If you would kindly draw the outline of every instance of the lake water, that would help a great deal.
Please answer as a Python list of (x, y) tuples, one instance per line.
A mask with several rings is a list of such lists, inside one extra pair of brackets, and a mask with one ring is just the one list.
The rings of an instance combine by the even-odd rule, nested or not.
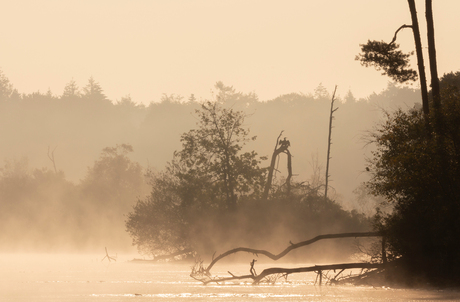
[[(0, 255), (0, 301), (13, 301), (17, 302), (30, 301), (89, 301), (93, 302), (116, 301), (231, 301), (460, 301), (460, 293), (456, 291), (412, 290), (374, 287), (334, 286), (314, 286), (315, 274), (299, 274), (290, 276), (287, 281), (283, 280), (272, 285), (258, 285), (254, 286), (244, 282), (231, 282), (224, 285), (203, 285), (189, 277), (191, 264), (183, 263), (177, 264), (161, 264), (128, 262), (133, 256), (119, 256), (116, 262), (101, 261), (102, 257), (87, 255)], [(212, 273), (226, 275), (227, 269), (237, 274), (246, 274), (250, 264), (243, 265), (226, 264), (212, 268)], [(276, 263), (269, 266), (288, 266)]]

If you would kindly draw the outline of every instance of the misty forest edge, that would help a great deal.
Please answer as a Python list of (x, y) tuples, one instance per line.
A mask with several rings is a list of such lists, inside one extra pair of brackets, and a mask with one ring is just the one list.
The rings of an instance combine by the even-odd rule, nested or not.
[[(300, 214), (298, 220), (310, 220), (311, 224), (310, 226), (301, 223), (296, 226), (302, 235), (302, 226), (309, 229), (315, 226), (327, 225), (330, 221), (339, 222), (342, 214), (345, 221), (355, 221), (355, 227), (352, 227), (353, 231), (367, 231), (369, 221), (366, 217), (355, 212), (349, 212), (341, 210), (339, 205), (329, 199), (325, 200), (319, 190), (325, 186), (319, 183), (313, 188), (313, 192), (303, 193), (297, 196), (298, 203), (304, 203), (308, 204), (308, 211), (312, 211), (309, 216), (297, 208), (290, 209), (286, 209), (286, 205), (292, 204), (292, 201), (283, 200), (283, 186), (285, 183), (285, 179), (279, 179), (279, 183), (274, 186), (275, 190), (272, 187), (272, 193), (268, 202), (264, 204), (258, 203), (254, 200), (254, 205), (250, 204), (249, 199), (246, 205), (244, 200), (239, 205), (245, 215), (249, 215), (246, 220), (252, 221), (251, 223), (257, 225), (242, 225), (240, 232), (262, 228), (259, 234), (255, 234), (253, 239), (248, 238), (242, 245), (249, 246), (258, 246), (253, 243), (261, 240), (266, 241), (270, 234), (274, 234), (277, 224), (275, 216), (283, 217), (284, 216), (280, 209), (287, 211), (291, 211)], [(108, 174), (116, 173), (120, 176), (124, 173), (130, 173), (142, 177), (142, 170), (139, 164), (130, 161), (127, 155), (133, 151), (132, 147), (126, 144), (122, 144), (115, 147), (105, 148), (99, 160), (95, 162), (94, 167), (89, 168), (87, 175), (80, 185), (83, 194), (90, 194), (88, 186), (100, 186), (96, 183), (102, 180), (107, 181)], [(65, 179), (62, 171), (58, 171), (53, 167), (57, 164), (54, 161), (54, 150), (49, 148), (48, 153), (49, 160), (52, 165), (52, 169), (47, 169), (35, 170), (29, 178), (33, 178), (37, 185), (41, 182), (45, 181), (50, 185), (53, 181), (62, 182), (58, 187), (62, 185), (71, 186)], [(2, 170), (2, 181), (13, 181), (15, 176), (18, 177), (27, 175), (8, 175), (8, 173), (17, 173), (21, 171), (11, 171), (13, 162), (7, 162), (6, 166)], [(458, 83), (459, 74), (447, 74), (443, 79), (447, 85), (452, 90), (455, 85), (460, 86)], [(161, 177), (167, 171), (157, 172), (148, 172), (151, 183), (158, 181), (157, 177)], [(323, 228), (323, 233), (328, 232), (347, 231), (346, 222), (338, 228)], [(105, 184), (107, 191), (102, 194), (91, 198), (96, 198), (105, 199), (101, 196), (107, 196), (111, 195), (108, 191), (113, 191), (114, 182), (111, 184)], [(204, 247), (208, 253), (225, 248), (225, 244), (215, 243), (217, 246)], [(312, 183), (297, 184), (293, 182), (294, 191), (304, 189)], [(296, 232), (289, 231), (289, 238), (308, 238), (308, 236), (296, 235)], [(111, 208), (117, 204), (112, 202), (106, 205), (106, 210), (100, 209), (109, 214)], [(250, 159), (254, 159), (257, 154), (254, 153), (244, 155)], [(398, 109), (394, 114), (397, 117), (405, 112)], [(412, 116), (419, 111), (412, 109), (407, 114)], [(229, 218), (228, 225), (234, 224), (235, 220)], [(262, 190), (259, 182), (259, 189), (257, 191), (261, 194)], [(219, 217), (214, 221), (224, 222)], [(200, 224), (207, 224), (201, 218)], [(119, 184), (116, 184), (117, 189), (122, 189)], [(267, 218), (261, 220), (259, 216), (264, 216)], [(136, 185), (140, 185), (143, 181), (138, 181)], [(202, 217), (212, 218), (210, 216), (202, 215)], [(351, 254), (353, 251), (349, 249), (348, 254)], [(292, 225), (298, 224), (295, 220)], [(138, 187), (134, 191), (140, 190)], [(305, 219), (305, 217), (310, 217), (310, 219)], [(289, 225), (284, 222), (284, 226)], [(209, 106), (214, 103), (208, 103)], [(280, 170), (284, 167), (278, 167)], [(229, 248), (235, 246), (226, 246)], [(220, 216), (225, 214), (219, 213)], [(211, 245), (208, 241), (206, 244)], [(390, 114), (388, 113), (390, 122)], [(51, 186), (56, 186), (56, 183)], [(260, 173), (262, 171), (255, 171)], [(91, 227), (86, 225), (87, 228)], [(243, 114), (241, 111), (239, 114)], [(120, 194), (114, 194), (115, 196)], [(250, 222), (246, 221), (247, 224)]]
[[(363, 53), (356, 57), (364, 66), (375, 66), (397, 82), (417, 81), (417, 73), (408, 67), (408, 56), (400, 52), (395, 42), (398, 32), (404, 28), (410, 28), (414, 34), (421, 87), (422, 107), (405, 110), (385, 111), (385, 119), (369, 133), (367, 139), (375, 146), (365, 166), (371, 177), (360, 190), (384, 198), (384, 208), (377, 207), (377, 213), (371, 218), (353, 211), (349, 212), (324, 194), (325, 188), (321, 175), (314, 175), (311, 181), (292, 181), (291, 153), (287, 150), (294, 141), (280, 140), (281, 133), (276, 141), (274, 156), (283, 153), (288, 156), (288, 176), (272, 180), (266, 175), (274, 172), (274, 160), (268, 170), (260, 166), (265, 157), (261, 157), (254, 151), (246, 151), (245, 145), (257, 138), (249, 135), (249, 128), (245, 125), (246, 113), (233, 107), (243, 98), (256, 99), (254, 94), (244, 95), (218, 82), (213, 101), (200, 102), (195, 112), (198, 126), (180, 136), (182, 147), (162, 171), (146, 170), (151, 192), (147, 197), (140, 197), (131, 212), (124, 206), (118, 207), (113, 201), (117, 199), (121, 204), (134, 193), (145, 192), (142, 167), (127, 157), (134, 150), (130, 143), (107, 147), (77, 187), (66, 180), (63, 172), (57, 169), (53, 148), (48, 147), (48, 157), (54, 169), (35, 169), (31, 174), (22, 161), (7, 161), (2, 169), (1, 188), (4, 223), (14, 227), (18, 222), (8, 218), (8, 214), (24, 214), (27, 220), (41, 219), (33, 213), (36, 192), (45, 193), (44, 185), (59, 191), (68, 203), (57, 204), (80, 232), (75, 238), (81, 240), (101, 223), (95, 221), (90, 225), (74, 215), (76, 211), (86, 211), (85, 206), (105, 213), (107, 221), (117, 216), (117, 212), (127, 212), (126, 227), (140, 251), (152, 254), (205, 255), (226, 248), (226, 244), (241, 246), (251, 245), (274, 246), (273, 238), (305, 238), (306, 230), (328, 230), (337, 227), (342, 231), (368, 231), (370, 223), (382, 239), (381, 248), (369, 253), (369, 268), (383, 269), (375, 263), (390, 261), (383, 268), (396, 274), (385, 274), (385, 278), (404, 278), (409, 285), (428, 281), (434, 284), (458, 284), (460, 264), (457, 241), (460, 233), (460, 205), (458, 201), (460, 186), (460, 73), (448, 73), (438, 81), (431, 0), (426, 1), (431, 92), (426, 90), (423, 58), (419, 46), (419, 33), (414, 1), (408, 0), (413, 24), (401, 26), (390, 43), (371, 41), (362, 46)], [(64, 107), (82, 110), (81, 105), (93, 107), (90, 113), (95, 116), (124, 103), (129, 108), (139, 107), (127, 98), (115, 106), (105, 97), (100, 86), (91, 78), (81, 94), (72, 80), (61, 97), (45, 94), (20, 95), (1, 73), (1, 111), (8, 123), (19, 110), (44, 105), (59, 112)], [(253, 260), (249, 277), (257, 280)], [(84, 200), (85, 205), (71, 202)], [(3, 202), (18, 200), (21, 204)], [(189, 104), (196, 102), (192, 94)], [(284, 271), (285, 277), (293, 272)]]

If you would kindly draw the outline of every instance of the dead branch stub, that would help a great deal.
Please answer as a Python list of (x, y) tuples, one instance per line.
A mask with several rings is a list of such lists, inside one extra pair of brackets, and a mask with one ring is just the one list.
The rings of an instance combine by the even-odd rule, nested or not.
[(107, 258), (110, 263), (111, 261), (112, 260), (116, 261), (117, 256), (114, 257), (110, 256), (109, 255), (107, 249), (107, 247), (105, 247), (105, 249), (106, 255), (104, 257), (101, 261), (101, 262), (105, 259)]

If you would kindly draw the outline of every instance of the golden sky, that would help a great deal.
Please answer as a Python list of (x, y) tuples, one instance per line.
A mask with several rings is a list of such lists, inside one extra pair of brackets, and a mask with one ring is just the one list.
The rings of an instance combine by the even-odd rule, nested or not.
[[(135, 102), (147, 104), (159, 100), (162, 94), (179, 94), (186, 98), (193, 93), (198, 98), (209, 98), (214, 82), (221, 81), (243, 92), (255, 92), (261, 100), (269, 100), (286, 93), (297, 92), (310, 93), (321, 83), (331, 92), (337, 83), (339, 95), (343, 96), (350, 90), (359, 98), (386, 88), (388, 78), (371, 68), (363, 68), (354, 58), (359, 52), (359, 45), (368, 39), (390, 41), (399, 25), (411, 23), (407, 0), (349, 0), (345, 1), (319, 0), (254, 0), (234, 1), (212, 0), (131, 0), (83, 0), (79, 1), (49, 0), (2, 1), (0, 16), (0, 67), (20, 93), (51, 90), (56, 95), (62, 94), (65, 84), (74, 79), (81, 88), (91, 75), (100, 83), (107, 96), (114, 101), (129, 94)], [(460, 25), (460, 0), (435, 0), (433, 4), (439, 69), (439, 74), (460, 70), (460, 36), (458, 32)], [(404, 50), (413, 51), (412, 31), (405, 29), (397, 38)], [(422, 39), (426, 40), (424, 1), (416, 1), (422, 33)]]

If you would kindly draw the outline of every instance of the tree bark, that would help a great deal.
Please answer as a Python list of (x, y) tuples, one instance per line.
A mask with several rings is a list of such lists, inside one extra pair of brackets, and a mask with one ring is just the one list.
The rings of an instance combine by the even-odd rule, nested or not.
[(427, 117), (428, 119), (429, 109), (427, 83), (425, 71), (421, 41), (417, 15), (415, 3), (415, 0), (408, 0), (411, 15), (412, 23), (412, 28), (416, 49), (417, 61), (422, 98), (423, 111), (426, 119)]
[(426, 15), (427, 25), (428, 45), (431, 79), (431, 84), (433, 101), (434, 117), (434, 130), (436, 133), (436, 150), (437, 156), (436, 161), (438, 161), (438, 172), (440, 183), (444, 190), (450, 198), (456, 198), (456, 194), (451, 185), (448, 184), (452, 183), (447, 179), (449, 175), (444, 172), (448, 170), (449, 163), (447, 159), (446, 143), (445, 122), (442, 110), (439, 79), (438, 77), (434, 30), (434, 26), (432, 6), (432, 0), (426, 0)]
[(435, 109), (439, 110), (441, 106), (439, 80), (437, 70), (437, 65), (435, 44), (434, 29), (434, 25), (432, 9), (432, 0), (426, 0), (426, 15), (427, 25), (428, 45), (429, 59), (430, 65), (431, 81), (431, 85), (433, 97), (433, 102)]

